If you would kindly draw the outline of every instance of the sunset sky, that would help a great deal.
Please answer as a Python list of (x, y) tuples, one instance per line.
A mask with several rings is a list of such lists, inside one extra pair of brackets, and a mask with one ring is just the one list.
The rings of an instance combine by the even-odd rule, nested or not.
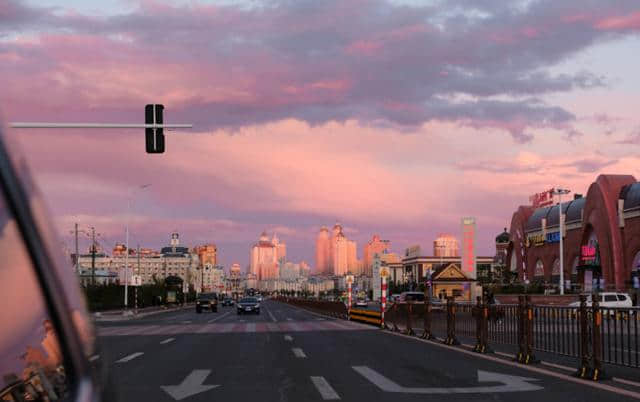
[[(357, 240), (360, 259), (363, 244), (374, 232), (391, 241), (396, 253), (417, 242), (430, 252), (433, 239), (440, 231), (460, 236), (460, 217), (476, 216), (479, 234), (478, 253), (494, 255), (494, 238), (509, 223), (516, 206), (527, 204), (529, 195), (559, 185), (584, 194), (599, 173), (640, 175), (640, 5), (639, 1), (547, 0), (516, 1), (494, 0), (390, 1), (375, 0), (164, 1), (2, 0), (0, 4), (0, 111), (3, 121), (142, 122), (145, 103), (164, 103), (166, 123), (194, 123), (194, 129), (168, 133), (166, 154), (146, 155), (142, 130), (12, 130), (8, 133), (19, 138), (68, 248), (72, 248), (72, 223), (96, 227), (108, 249), (124, 239), (128, 195), (132, 194), (131, 243), (156, 248), (167, 244), (170, 232), (177, 229), (186, 245), (212, 241), (218, 245), (221, 264), (248, 263), (249, 248), (263, 230), (274, 231), (287, 243), (289, 260), (313, 262), (315, 235), (320, 226), (343, 222), (347, 236)], [(134, 192), (135, 187), (150, 183), (150, 187)]]

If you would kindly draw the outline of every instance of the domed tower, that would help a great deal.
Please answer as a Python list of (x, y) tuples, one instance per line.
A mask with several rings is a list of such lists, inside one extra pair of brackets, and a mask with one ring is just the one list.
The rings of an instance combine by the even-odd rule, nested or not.
[(494, 263), (496, 271), (496, 274), (501, 276), (507, 282), (514, 278), (508, 278), (507, 260), (507, 256), (510, 239), (510, 235), (506, 227), (505, 227), (502, 233), (496, 236), (495, 240), (496, 248), (496, 253), (494, 257)]
[(459, 257), (459, 244), (457, 239), (455, 236), (448, 234), (440, 234), (434, 242), (434, 249), (433, 253), (435, 257)]

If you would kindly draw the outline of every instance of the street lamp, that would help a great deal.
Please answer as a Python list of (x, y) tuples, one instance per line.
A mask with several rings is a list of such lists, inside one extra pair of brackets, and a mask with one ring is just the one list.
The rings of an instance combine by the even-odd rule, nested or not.
[(127, 200), (127, 210), (126, 227), (125, 234), (126, 232), (125, 241), (125, 279), (125, 286), (124, 299), (125, 315), (128, 308), (128, 266), (129, 244), (129, 224), (131, 208), (131, 202), (136, 190), (144, 189), (152, 185), (150, 184), (146, 184), (138, 186), (131, 191)]
[(570, 190), (558, 188), (553, 190), (553, 195), (558, 195), (559, 217), (559, 242), (560, 254), (559, 258), (560, 272), (560, 294), (564, 296), (564, 275), (563, 252), (563, 228), (562, 199), (562, 195), (570, 193)]

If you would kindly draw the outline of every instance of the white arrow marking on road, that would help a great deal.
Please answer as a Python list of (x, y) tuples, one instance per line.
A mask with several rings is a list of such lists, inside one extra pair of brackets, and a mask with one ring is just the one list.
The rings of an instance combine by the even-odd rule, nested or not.
[(404, 387), (396, 383), (370, 368), (366, 366), (353, 366), (352, 368), (382, 390), (386, 392), (401, 393), (428, 394), (478, 393), (518, 392), (525, 391), (534, 391), (543, 389), (543, 387), (535, 385), (529, 383), (529, 381), (538, 381), (537, 379), (503, 374), (478, 370), (478, 382), (488, 382), (501, 383), (504, 385), (468, 387), (437, 388), (419, 387)]
[(176, 400), (181, 400), (188, 397), (220, 386), (221, 385), (204, 385), (203, 383), (207, 377), (211, 372), (211, 370), (193, 370), (183, 381), (180, 385), (162, 386), (160, 387)]

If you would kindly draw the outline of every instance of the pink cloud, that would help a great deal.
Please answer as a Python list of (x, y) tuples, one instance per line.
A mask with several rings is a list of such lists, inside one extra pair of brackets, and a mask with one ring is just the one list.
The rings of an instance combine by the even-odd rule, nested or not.
[(600, 30), (636, 30), (640, 29), (640, 11), (625, 15), (621, 15), (606, 17), (597, 21), (595, 27)]

